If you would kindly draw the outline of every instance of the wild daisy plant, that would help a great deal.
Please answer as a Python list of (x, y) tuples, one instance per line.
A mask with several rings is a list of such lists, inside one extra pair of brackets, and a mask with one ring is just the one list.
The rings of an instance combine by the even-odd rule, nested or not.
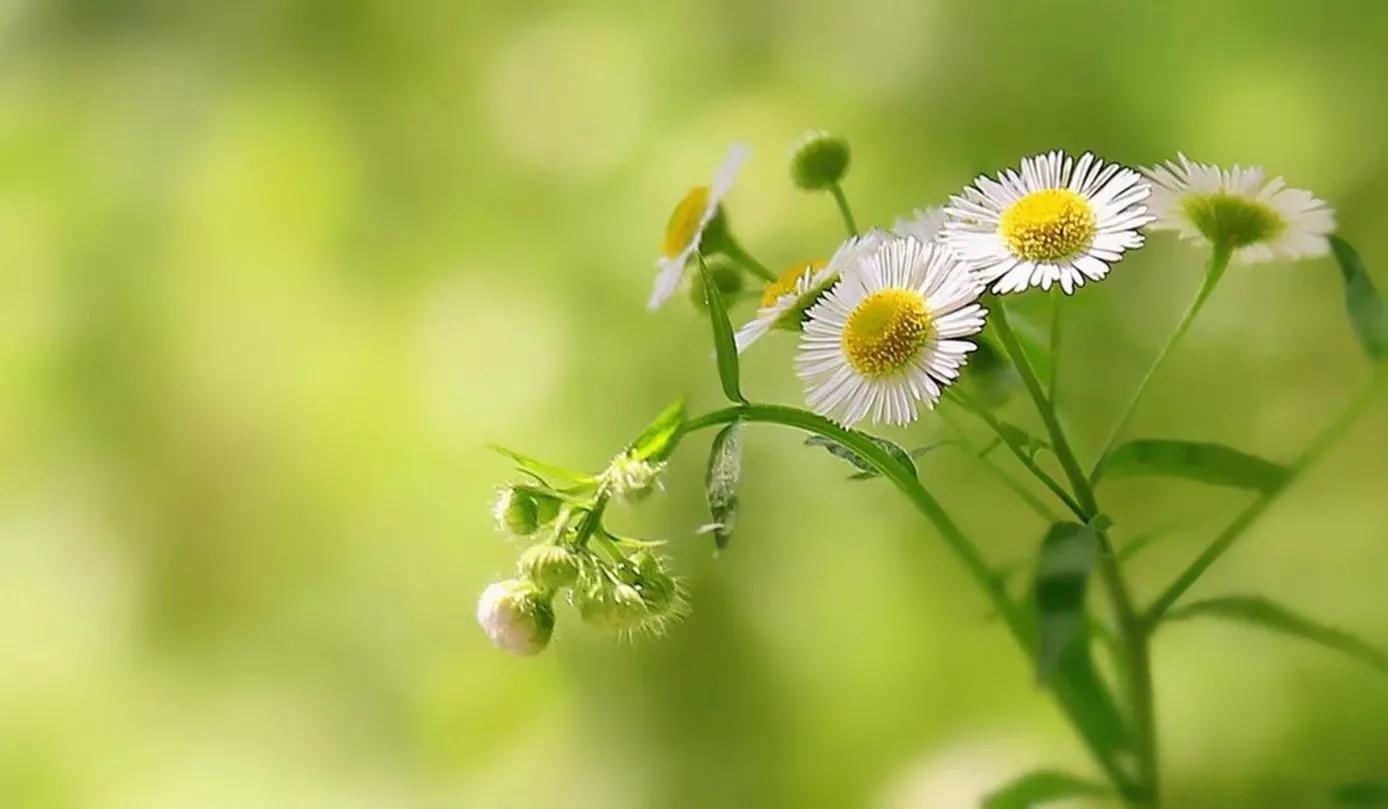
[[(503, 448), (522, 478), (500, 490), (494, 509), (499, 530), (532, 542), (520, 556), (517, 577), (489, 585), (478, 603), (478, 621), (497, 647), (519, 654), (536, 654), (548, 644), (556, 621), (555, 601), (567, 600), (585, 623), (626, 635), (662, 632), (687, 609), (684, 591), (653, 542), (619, 535), (607, 526), (609, 504), (638, 501), (660, 485), (667, 458), (696, 433), (714, 429), (704, 483), (716, 547), (726, 547), (737, 524), (742, 429), (751, 424), (773, 424), (808, 433), (807, 442), (855, 465), (855, 478), (885, 479), (927, 521), (975, 581), (1092, 757), (1103, 781), (1042, 770), (1000, 786), (984, 807), (1024, 807), (1074, 795), (1108, 792), (1130, 806), (1157, 807), (1161, 797), (1150, 642), (1155, 629), (1169, 621), (1211, 616), (1255, 624), (1336, 649), (1388, 673), (1388, 654), (1259, 596), (1237, 595), (1182, 601), (1188, 590), (1388, 387), (1388, 314), (1354, 248), (1334, 234), (1334, 214), (1324, 202), (1254, 168), (1225, 170), (1180, 157), (1141, 172), (1090, 154), (1044, 153), (990, 177), (980, 176), (946, 202), (860, 234), (841, 184), (850, 164), (848, 143), (825, 132), (810, 132), (792, 149), (791, 178), (803, 190), (829, 193), (842, 216), (847, 237), (828, 259), (802, 259), (777, 276), (751, 256), (734, 237), (723, 201), (748, 150), (734, 145), (709, 186), (694, 187), (679, 201), (667, 225), (650, 306), (662, 306), (687, 282), (695, 303), (708, 312), (721, 387), (731, 405), (690, 417), (682, 400), (670, 406), (598, 473), (576, 472)], [(1290, 462), (1270, 461), (1224, 445), (1170, 438), (1119, 440), (1150, 382), (1212, 293), (1230, 262), (1309, 259), (1332, 253), (1343, 275), (1349, 321), (1374, 368), (1369, 385)], [(1151, 365), (1098, 457), (1086, 470), (1066, 434), (1053, 384), (1060, 345), (1060, 300), (1106, 278), (1150, 230), (1173, 230), (1209, 251), (1206, 275), (1187, 311)], [(960, 527), (918, 476), (913, 454), (858, 425), (911, 425), (924, 409), (934, 411), (970, 452), (1045, 521), (1027, 583), (1019, 588)], [(1136, 476), (1171, 476), (1250, 490), (1257, 495), (1152, 602), (1139, 604), (1124, 569), (1156, 535), (1121, 532), (1101, 504), (1098, 488), (1107, 479)], [(738, 354), (777, 330), (799, 335), (795, 369), (804, 386), (806, 407), (753, 403), (743, 395)], [(1049, 292), (1053, 309), (1048, 346), (1033, 344), (1014, 328), (1007, 297)], [(1045, 492), (1038, 495), (959, 428), (958, 413), (978, 420)], [(1023, 389), (1046, 431), (1038, 437), (1003, 419), (997, 410), (1015, 388)], [(750, 320), (734, 331), (728, 309), (748, 297), (758, 301)], [(1102, 582), (1108, 609), (1096, 609), (1087, 593), (1095, 576)]]

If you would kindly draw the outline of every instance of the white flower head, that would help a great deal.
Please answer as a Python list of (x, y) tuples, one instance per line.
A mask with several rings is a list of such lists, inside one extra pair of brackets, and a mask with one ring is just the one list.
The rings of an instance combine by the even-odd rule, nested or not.
[(615, 456), (604, 473), (604, 479), (611, 488), (612, 495), (626, 501), (633, 502), (643, 499), (660, 486), (660, 479), (666, 468), (666, 462), (653, 462), (633, 457), (626, 451)]
[(776, 327), (798, 330), (805, 313), (843, 273), (852, 271), (890, 239), (890, 234), (880, 230), (872, 230), (860, 236), (851, 237), (840, 245), (828, 262), (809, 262), (793, 265), (776, 280), (765, 287), (756, 316), (736, 331), (735, 340), (739, 353)]
[(1336, 227), (1334, 210), (1306, 190), (1287, 188), (1281, 177), (1268, 180), (1260, 167), (1226, 169), (1189, 160), (1183, 153), (1174, 160), (1143, 170), (1154, 184), (1150, 205), (1157, 219), (1149, 228), (1177, 231), (1181, 237), (1208, 244), (1221, 241), (1229, 243), (1234, 261), (1246, 264), (1276, 260), (1296, 260), (1323, 255), (1329, 251), (1328, 236)]
[(554, 619), (552, 604), (532, 585), (517, 578), (493, 583), (486, 588), (479, 599), (476, 619), (494, 645), (506, 651), (520, 655), (535, 655), (546, 647), (553, 631)]
[(1057, 282), (1067, 295), (1088, 282), (1103, 279), (1125, 251), (1142, 246), (1144, 239), (1139, 228), (1153, 220), (1141, 203), (1152, 191), (1137, 172), (1086, 153), (1075, 159), (1058, 150), (1022, 160), (1020, 171), (1010, 169), (999, 174), (995, 180), (982, 175), (948, 203), (944, 239), (996, 294), (1019, 292), (1035, 286), (1047, 290)]
[(962, 339), (983, 330), (986, 312), (977, 301), (983, 287), (965, 264), (946, 248), (907, 237), (891, 240), (866, 259), (858, 271), (848, 273), (809, 310), (797, 363), (798, 373), (806, 386), (809, 407), (849, 427), (866, 418), (874, 422), (901, 425), (915, 420), (919, 401), (932, 408), (946, 386), (957, 378), (974, 344)]
[(688, 259), (698, 250), (706, 230), (719, 212), (721, 202), (731, 188), (739, 171), (749, 156), (749, 148), (739, 143), (732, 146), (717, 170), (711, 184), (690, 189), (673, 210), (664, 233), (661, 256), (656, 263), (658, 272), (647, 308), (657, 309), (676, 292), (682, 279)]
[(913, 211), (910, 217), (898, 217), (894, 222), (891, 229), (896, 235), (904, 237), (910, 236), (925, 244), (941, 241), (946, 219), (946, 214), (943, 207), (930, 207), (925, 209), (917, 209)]

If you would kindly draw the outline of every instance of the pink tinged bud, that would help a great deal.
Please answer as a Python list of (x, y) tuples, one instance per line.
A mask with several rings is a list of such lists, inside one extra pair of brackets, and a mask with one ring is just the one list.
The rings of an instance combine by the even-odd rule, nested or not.
[(554, 616), (551, 604), (530, 583), (513, 579), (490, 584), (479, 598), (477, 613), (478, 622), (495, 646), (511, 653), (524, 656), (537, 654), (547, 646), (553, 630)]

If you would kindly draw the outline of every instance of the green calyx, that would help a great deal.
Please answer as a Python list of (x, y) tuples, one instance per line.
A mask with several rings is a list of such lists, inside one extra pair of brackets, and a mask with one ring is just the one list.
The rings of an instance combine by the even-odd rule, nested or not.
[(579, 553), (561, 545), (551, 544), (538, 544), (528, 549), (519, 559), (518, 566), (522, 575), (539, 589), (550, 592), (572, 585), (579, 577), (582, 567), (582, 560)]
[[(721, 252), (705, 256), (705, 263), (721, 296), (726, 300), (732, 300), (745, 289), (745, 271), (736, 261)], [(707, 309), (707, 302), (701, 273), (692, 273), (692, 281), (689, 292), (691, 301), (697, 309), (703, 311)]]
[(1268, 205), (1239, 196), (1226, 194), (1198, 195), (1188, 196), (1183, 202), (1184, 211), (1204, 236), (1215, 244), (1226, 244), (1235, 249), (1275, 238), (1285, 230), (1286, 222), (1279, 213)]
[(793, 149), (791, 159), (791, 176), (797, 186), (805, 190), (826, 190), (838, 184), (846, 174), (850, 161), (850, 151), (846, 139), (821, 131), (811, 131), (805, 135)]

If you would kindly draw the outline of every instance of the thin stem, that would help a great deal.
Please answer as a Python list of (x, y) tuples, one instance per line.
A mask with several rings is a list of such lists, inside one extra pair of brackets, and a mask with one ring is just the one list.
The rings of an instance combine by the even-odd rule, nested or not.
[(1048, 474), (1037, 465), (1032, 455), (1017, 443), (1014, 436), (1007, 430), (987, 408), (981, 406), (962, 393), (955, 391), (947, 392), (947, 396), (965, 410), (988, 425), (1019, 462), (1081, 520), (1087, 521), (1090, 517), (1066, 490), (1062, 487)]
[(1052, 289), (1051, 298), (1050, 349), (1050, 374), (1048, 379), (1047, 398), (1053, 404), (1056, 400), (1057, 383), (1060, 361), (1060, 355), (1062, 339), (1062, 302), (1065, 296), (1059, 286)]
[(777, 275), (756, 259), (729, 233), (724, 234), (717, 247), (724, 251), (730, 257), (764, 280), (770, 282), (777, 280)]
[(1278, 485), (1266, 491), (1240, 513), (1152, 604), (1145, 614), (1144, 622), (1152, 628), (1199, 577), (1232, 546), (1282, 494), (1352, 426), (1386, 385), (1388, 372), (1380, 370), (1375, 377), (1346, 408), (1342, 413), (1321, 432), (1304, 452), (1289, 466), (1287, 474)]
[[(738, 420), (778, 424), (799, 429), (829, 438), (849, 448), (891, 482), (934, 527), (985, 593), (1012, 636), (1029, 657), (1035, 654), (1024, 613), (1007, 595), (1002, 578), (985, 560), (977, 549), (911, 472), (877, 444), (818, 415), (793, 408), (773, 405), (742, 405), (712, 412), (689, 420), (681, 427), (680, 435)], [(1054, 689), (1057, 701), (1095, 760), (1121, 794), (1131, 794), (1134, 788), (1131, 780), (1105, 745), (1089, 733), (1078, 717), (1078, 712), (1090, 697), (1070, 690), (1067, 681), (1059, 680)]]
[(1056, 522), (1060, 519), (1055, 512), (1039, 498), (1000, 466), (986, 451), (981, 449), (970, 440), (961, 425), (943, 409), (936, 410), (943, 421), (950, 427), (965, 450), (976, 459), (1003, 485), (1015, 494), (1039, 516), (1050, 524)]
[(1095, 462), (1095, 469), (1112, 448), (1133, 417), (1139, 404), (1158, 371), (1163, 367), (1168, 357), (1190, 328), (1224, 274), (1233, 251), (1227, 244), (1218, 244), (1213, 248), (1203, 282), (1182, 317), (1140, 382), (1129, 402), (1111, 430)]
[[(1106, 531), (1096, 524), (1095, 530), (1099, 545), (1098, 566), (1111, 600), (1126, 654), (1125, 675), (1144, 790), (1140, 796), (1148, 806), (1157, 807), (1159, 798), (1159, 782), (1154, 703), (1148, 638), (1145, 626), (1135, 607)], [(1024, 350), (1011, 327), (1002, 300), (994, 298), (991, 308), (991, 320), (1035, 405), (1049, 433), (1054, 450), (1079, 503), (1091, 520), (1099, 515), (1099, 507), (1092, 487), (1080, 468), (1051, 402), (1046, 396)]]
[(839, 184), (835, 183), (828, 189), (834, 198), (842, 218), (847, 231), (850, 236), (857, 236), (859, 232), (845, 194)]

